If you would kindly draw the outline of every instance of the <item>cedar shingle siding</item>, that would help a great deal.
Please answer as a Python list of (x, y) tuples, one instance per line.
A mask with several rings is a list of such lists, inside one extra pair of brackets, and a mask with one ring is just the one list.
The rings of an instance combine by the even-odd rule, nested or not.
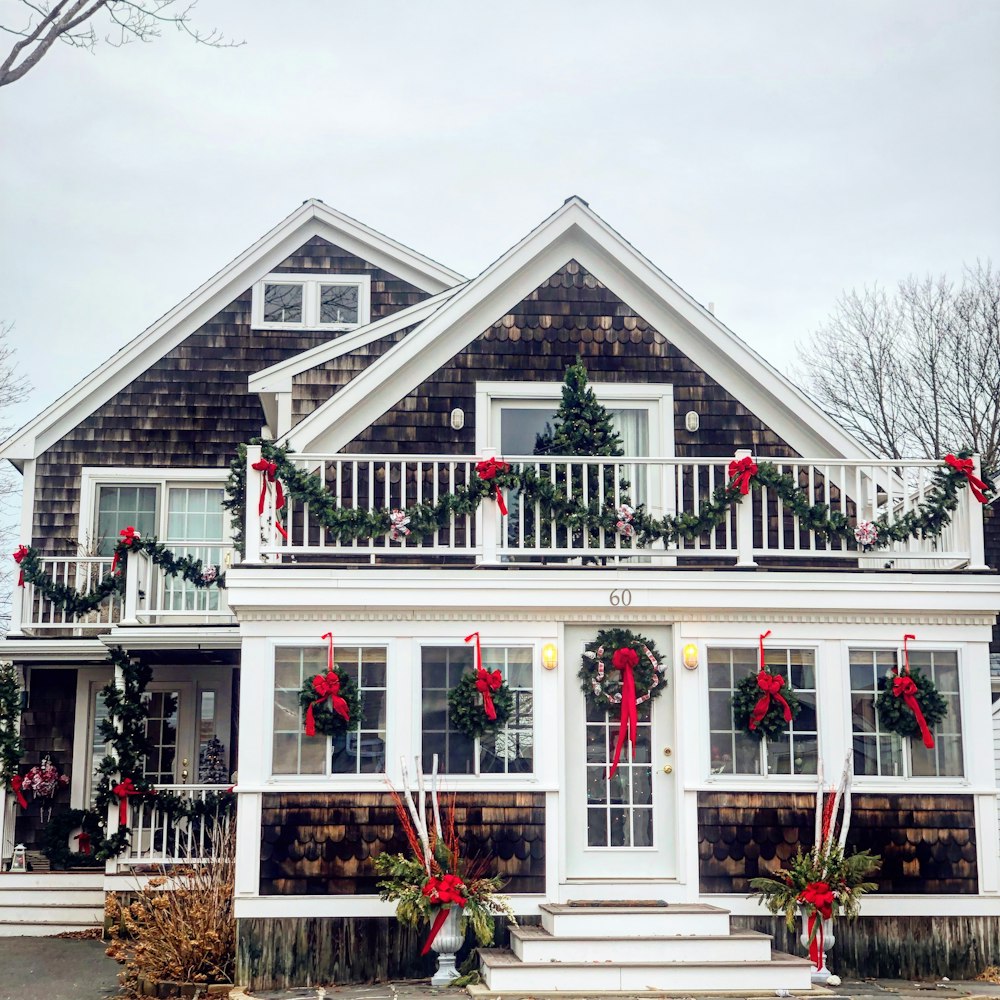
[[(68, 554), (77, 550), (80, 466), (227, 467), (238, 444), (258, 435), (265, 419), (257, 397), (247, 394), (248, 375), (331, 339), (330, 331), (251, 331), (251, 294), (249, 289), (90, 416), (42, 455), (38, 462), (33, 543), (52, 554)], [(423, 300), (427, 293), (319, 238), (314, 238), (283, 262), (276, 271), (308, 271), (372, 275), (371, 319), (376, 320)]]

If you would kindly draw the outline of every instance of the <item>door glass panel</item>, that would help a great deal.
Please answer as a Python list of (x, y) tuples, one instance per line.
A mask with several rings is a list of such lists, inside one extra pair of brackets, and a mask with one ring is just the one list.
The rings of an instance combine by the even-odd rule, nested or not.
[(175, 764), (178, 742), (178, 715), (179, 691), (153, 691), (143, 694), (143, 701), (148, 707), (149, 712), (146, 724), (146, 735), (152, 749), (146, 757), (143, 771), (144, 777), (154, 785), (175, 783)]
[[(181, 487), (168, 490), (167, 543), (176, 555), (201, 559), (204, 566), (219, 566), (223, 560), (224, 518), (222, 488)], [(166, 610), (199, 612), (219, 610), (221, 596), (218, 587), (198, 588), (178, 576), (166, 576), (164, 580), (164, 606)]]
[(101, 723), (108, 718), (108, 710), (102, 693), (104, 684), (91, 684), (91, 716), (92, 720), (91, 735), (91, 766), (89, 779), (90, 783), (88, 791), (88, 805), (93, 806), (95, 802), (96, 790), (99, 779), (99, 766), (108, 752), (108, 746), (104, 738), (101, 734)]
[(638, 728), (635, 754), (628, 742), (623, 749), (614, 778), (607, 778), (619, 732), (619, 711), (616, 705), (609, 711), (588, 705), (586, 721), (587, 799), (588, 847), (654, 847), (652, 810), (654, 806), (652, 772), (650, 700), (638, 706)]
[(100, 486), (98, 490), (98, 512), (95, 543), (96, 555), (111, 555), (119, 539), (119, 532), (131, 525), (145, 538), (156, 534), (156, 487), (126, 486)]

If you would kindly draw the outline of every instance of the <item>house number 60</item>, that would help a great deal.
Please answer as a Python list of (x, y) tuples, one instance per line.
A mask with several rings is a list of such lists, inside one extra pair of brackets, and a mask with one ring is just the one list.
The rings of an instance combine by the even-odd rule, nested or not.
[(632, 601), (631, 591), (627, 589), (617, 590), (611, 590), (609, 597), (609, 602), (611, 606), (623, 606), (627, 607), (631, 605)]

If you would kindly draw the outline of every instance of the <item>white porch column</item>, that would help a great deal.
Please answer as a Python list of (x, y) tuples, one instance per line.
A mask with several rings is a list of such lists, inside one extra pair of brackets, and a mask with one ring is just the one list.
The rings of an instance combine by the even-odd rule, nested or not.
[[(11, 856), (15, 843), (14, 830), (17, 806), (17, 797), (8, 791), (5, 784), (0, 784), (0, 860)], [(23, 667), (19, 666), (15, 668), (20, 689), (24, 692), (24, 680)], [(19, 729), (20, 725), (21, 712), (19, 708), (12, 722), (15, 729)]]
[(259, 496), (262, 482), (262, 473), (252, 468), (254, 464), (260, 462), (263, 454), (260, 445), (247, 446), (244, 525), (245, 552), (243, 562), (250, 564), (261, 563), (261, 519), (253, 502), (253, 498)]
[[(975, 571), (986, 571), (990, 569), (985, 560), (984, 519), (984, 505), (977, 500), (971, 489), (966, 488), (965, 493), (965, 500), (967, 511), (969, 558), (968, 570)], [(981, 479), (981, 460), (979, 455), (973, 455), (973, 475)]]
[[(140, 555), (130, 549), (125, 553), (125, 587), (124, 604), (120, 626), (139, 626), (137, 614), (139, 595)], [(116, 667), (116, 683), (119, 672)]]
[[(106, 829), (109, 837), (116, 833), (119, 828), (119, 806), (112, 795), (112, 800), (109, 804)], [(115, 662), (114, 667), (114, 685), (121, 691), (125, 691), (125, 682), (123, 669), (119, 663)], [(112, 857), (105, 860), (105, 875), (115, 875), (118, 871), (118, 857)], [(116, 729), (121, 730), (122, 724), (117, 719), (114, 724)], [(122, 775), (119, 773), (119, 782)]]
[[(494, 565), (498, 563), (498, 530), (500, 519), (496, 509), (496, 505), (488, 501), (479, 504), (476, 515), (476, 528), (482, 552), (481, 563), (488, 565)], [(482, 450), (482, 460), (486, 461), (496, 457), (496, 448), (488, 447)], [(476, 475), (474, 466), (469, 475)]]
[[(754, 493), (753, 488), (736, 506), (737, 515), (736, 520), (737, 561), (735, 565), (739, 568), (757, 568), (753, 556), (753, 513)], [(748, 449), (738, 449), (735, 453), (735, 459), (738, 463), (744, 458), (752, 457), (752, 451)], [(762, 522), (766, 517), (767, 511), (762, 504)], [(763, 529), (766, 531), (766, 522)]]

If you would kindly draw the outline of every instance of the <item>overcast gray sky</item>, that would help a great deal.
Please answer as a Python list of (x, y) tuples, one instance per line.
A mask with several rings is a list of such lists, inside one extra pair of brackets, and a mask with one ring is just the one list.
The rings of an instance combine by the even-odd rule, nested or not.
[[(22, 424), (161, 315), (308, 197), (316, 197), (468, 275), (476, 274), (572, 194), (583, 196), (599, 214), (773, 363), (786, 369), (792, 346), (824, 320), (842, 289), (926, 272), (959, 274), (963, 261), (1000, 256), (1000, 123), (1000, 2), (890, 0), (849, 3), (758, 2), (415, 2), (200, 0), (195, 20), (247, 40), (244, 48), (214, 52), (171, 32), (157, 43), (86, 53), (59, 46), (22, 80), (1, 90), (0, 319), (15, 323), (13, 340), (36, 391), (9, 419)], [(4, 15), (20, 4), (0, 0)]]

